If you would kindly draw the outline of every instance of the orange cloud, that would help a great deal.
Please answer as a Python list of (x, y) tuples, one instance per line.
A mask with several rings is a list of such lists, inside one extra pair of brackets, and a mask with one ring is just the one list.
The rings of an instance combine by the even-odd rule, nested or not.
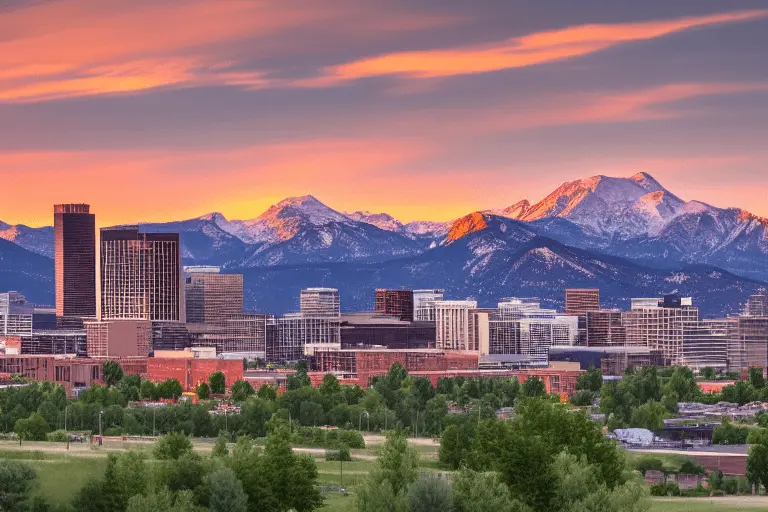
[(536, 33), (506, 40), (494, 44), (441, 50), (399, 52), (356, 61), (330, 68), (325, 78), (309, 81), (310, 85), (326, 85), (346, 80), (383, 75), (404, 75), (417, 78), (428, 78), (489, 72), (547, 63), (590, 54), (627, 42), (651, 39), (694, 28), (729, 23), (748, 21), (768, 16), (768, 10), (754, 10), (669, 20), (616, 24), (574, 26), (559, 30)]

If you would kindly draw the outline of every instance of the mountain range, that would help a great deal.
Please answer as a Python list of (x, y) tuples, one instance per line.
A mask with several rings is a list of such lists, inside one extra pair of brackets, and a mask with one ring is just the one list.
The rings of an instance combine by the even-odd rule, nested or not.
[[(387, 213), (337, 212), (310, 195), (285, 199), (251, 220), (228, 220), (219, 212), (188, 220), (141, 226), (151, 232), (180, 232), (182, 241), (182, 259), (187, 264), (218, 264), (230, 272), (244, 272), (248, 308), (278, 313), (296, 309), (298, 289), (315, 284), (340, 288), (344, 310), (371, 307), (374, 287), (444, 287), (450, 297), (474, 296), (482, 305), (492, 305), (500, 296), (539, 296), (559, 306), (566, 286), (600, 287), (606, 306), (626, 307), (628, 297), (678, 292), (695, 296), (703, 311), (711, 316), (739, 310), (745, 297), (768, 282), (768, 220), (736, 208), (718, 208), (698, 201), (685, 201), (644, 172), (627, 178), (596, 176), (565, 183), (536, 204), (523, 198), (507, 208), (477, 211), (450, 222), (401, 222)], [(20, 265), (39, 276), (50, 276), (53, 252), (53, 230), (0, 223), (0, 237), (11, 243), (0, 246), (1, 275), (18, 274)], [(52, 295), (52, 282), (32, 280), (28, 286), (43, 296)], [(15, 267), (5, 263), (22, 258), (18, 250), (39, 256)], [(0, 276), (0, 287), (9, 287)]]

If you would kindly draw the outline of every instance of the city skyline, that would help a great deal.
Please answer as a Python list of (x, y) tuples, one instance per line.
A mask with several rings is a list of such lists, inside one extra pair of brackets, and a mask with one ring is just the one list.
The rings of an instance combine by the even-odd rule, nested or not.
[(514, 2), (318, 2), (310, 8), (295, 2), (190, 2), (183, 8), (169, 1), (124, 3), (87, 0), (40, 2), (13, 0), (0, 9), (0, 131), (0, 178), (11, 193), (0, 206), (0, 219), (13, 224), (50, 225), (50, 203), (88, 202), (98, 214), (98, 225), (179, 220), (218, 210), (233, 219), (251, 219), (285, 197), (311, 193), (339, 211), (384, 211), (401, 220), (451, 220), (474, 210), (509, 206), (524, 198), (536, 202), (562, 182), (598, 174), (625, 176), (647, 170), (672, 191), (722, 207), (737, 206), (768, 218), (761, 192), (768, 183), (763, 143), (767, 126), (768, 57), (759, 35), (768, 29), (768, 11), (761, 1), (648, 3), (629, 5), (600, 1), (532, 6)]

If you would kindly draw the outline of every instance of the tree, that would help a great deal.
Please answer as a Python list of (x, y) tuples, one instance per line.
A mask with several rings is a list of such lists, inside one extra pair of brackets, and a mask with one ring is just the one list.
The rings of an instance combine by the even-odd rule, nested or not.
[(265, 384), (258, 389), (257, 396), (261, 399), (267, 401), (271, 401), (273, 402), (277, 400), (277, 389), (273, 386)]
[(652, 470), (663, 471), (664, 467), (663, 460), (649, 456), (642, 456), (635, 464), (635, 469), (639, 471), (643, 475), (645, 475), (647, 471)]
[(409, 512), (418, 512), (451, 511), (453, 507), (452, 490), (450, 484), (444, 479), (436, 475), (428, 474), (424, 474), (412, 484), (408, 491), (408, 496)]
[(703, 378), (707, 380), (713, 380), (716, 376), (716, 372), (714, 368), (710, 367), (705, 367), (701, 369), (700, 373)]
[(591, 366), (588, 371), (578, 376), (576, 389), (589, 391), (596, 393), (600, 391), (603, 383), (603, 377), (601, 369)]
[(706, 469), (700, 464), (692, 459), (685, 459), (681, 464), (679, 470), (679, 474), (703, 475), (707, 474), (706, 473)]
[(201, 509), (194, 504), (194, 497), (191, 491), (183, 491), (174, 495), (169, 491), (165, 489), (151, 492), (147, 495), (138, 494), (131, 497), (128, 502), (126, 512), (201, 512)]
[(381, 481), (369, 479), (358, 491), (357, 500), (359, 512), (408, 512), (408, 501), (405, 493), (395, 494), (392, 488), (391, 483), (385, 480)]
[(675, 394), (681, 402), (685, 402), (696, 401), (702, 393), (696, 382), (695, 377), (691, 369), (686, 367), (676, 367), (674, 370), (670, 379), (665, 387), (665, 394)]
[(32, 441), (46, 441), (46, 435), (51, 428), (42, 415), (38, 413), (34, 413), (29, 418), (17, 420), (14, 429), (20, 439)]
[(19, 462), (10, 460), (0, 460), (0, 510), (5, 511), (25, 510), (24, 504), (29, 498), (32, 484), (36, 477), (36, 473), (29, 467)]
[(644, 428), (658, 433), (664, 428), (664, 417), (666, 413), (666, 407), (662, 404), (656, 401), (652, 401), (638, 407), (633, 410), (630, 422), (630, 426), (634, 428)]
[(212, 451), (212, 457), (229, 457), (229, 451), (226, 438), (224, 435), (220, 434), (216, 442)]
[(236, 477), (232, 470), (228, 468), (224, 468), (217, 471), (208, 476), (208, 484), (210, 491), (209, 504), (211, 512), (245, 512), (248, 508), (248, 498), (243, 489), (242, 483)]
[(747, 479), (753, 484), (761, 485), (768, 490), (768, 446), (762, 444), (758, 444), (750, 448), (749, 454), (747, 458), (746, 473)]
[(108, 387), (116, 386), (124, 377), (124, 373), (119, 363), (115, 361), (108, 361), (103, 364), (103, 371), (104, 381)]
[(749, 367), (749, 381), (753, 388), (757, 389), (761, 389), (765, 387), (765, 380), (763, 374), (763, 367)]
[(231, 389), (232, 399), (236, 402), (242, 402), (255, 393), (255, 392), (251, 384), (243, 380), (239, 379), (232, 385)]
[(746, 444), (749, 433), (749, 428), (741, 426), (735, 425), (725, 416), (720, 426), (714, 428), (713, 433), (712, 444), (726, 444), (730, 445), (735, 444)]
[(487, 472), (476, 472), (465, 468), (455, 474), (452, 484), (454, 512), (532, 512), (529, 508), (517, 500), (513, 499), (508, 488), (501, 480), (497, 473)]
[(522, 395), (529, 398), (545, 396), (546, 392), (545, 385), (540, 379), (533, 377), (528, 377), (522, 385)]
[(226, 391), (226, 378), (223, 372), (219, 372), (212, 373), (209, 377), (210, 390), (212, 394), (219, 395), (223, 395)]
[(708, 480), (709, 487), (713, 490), (722, 490), (724, 482), (724, 475), (722, 471), (717, 469), (710, 473)]
[(408, 505), (407, 494), (407, 489), (418, 477), (418, 454), (408, 445), (406, 436), (403, 431), (390, 431), (378, 458), (375, 468), (369, 475), (358, 494), (358, 507), (361, 512), (398, 512), (407, 510)]
[(182, 433), (178, 432), (172, 432), (162, 437), (158, 440), (154, 450), (155, 457), (160, 460), (174, 460), (179, 459), (182, 455), (187, 454), (192, 452), (192, 444), (188, 437)]
[(198, 398), (202, 400), (208, 400), (210, 397), (210, 387), (207, 382), (202, 382), (197, 385), (196, 391)]
[(325, 374), (323, 378), (322, 382), (318, 388), (321, 395), (328, 397), (330, 397), (341, 392), (342, 390), (341, 386), (336, 376), (332, 374)]
[(570, 403), (575, 406), (585, 407), (593, 405), (594, 399), (594, 392), (584, 389), (583, 389), (576, 392), (570, 399)]
[(182, 396), (183, 392), (183, 388), (177, 379), (170, 378), (164, 381), (157, 386), (157, 392), (162, 398), (171, 399), (177, 399)]

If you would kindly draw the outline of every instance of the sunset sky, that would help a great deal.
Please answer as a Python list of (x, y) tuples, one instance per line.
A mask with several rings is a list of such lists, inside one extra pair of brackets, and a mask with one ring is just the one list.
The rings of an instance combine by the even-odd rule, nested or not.
[(231, 219), (253, 218), (284, 197), (311, 193), (335, 209), (385, 211), (402, 220), (448, 220), (477, 209), (505, 207), (525, 198), (536, 201), (565, 181), (597, 174), (627, 176), (645, 170), (684, 199), (698, 199), (720, 206), (738, 206), (768, 218), (768, 2), (764, 0), (648, 0), (644, 1), (588, 0), (0, 0), (0, 221), (38, 226), (51, 224), (53, 202), (89, 202), (100, 225), (130, 222), (180, 220), (218, 211)]

